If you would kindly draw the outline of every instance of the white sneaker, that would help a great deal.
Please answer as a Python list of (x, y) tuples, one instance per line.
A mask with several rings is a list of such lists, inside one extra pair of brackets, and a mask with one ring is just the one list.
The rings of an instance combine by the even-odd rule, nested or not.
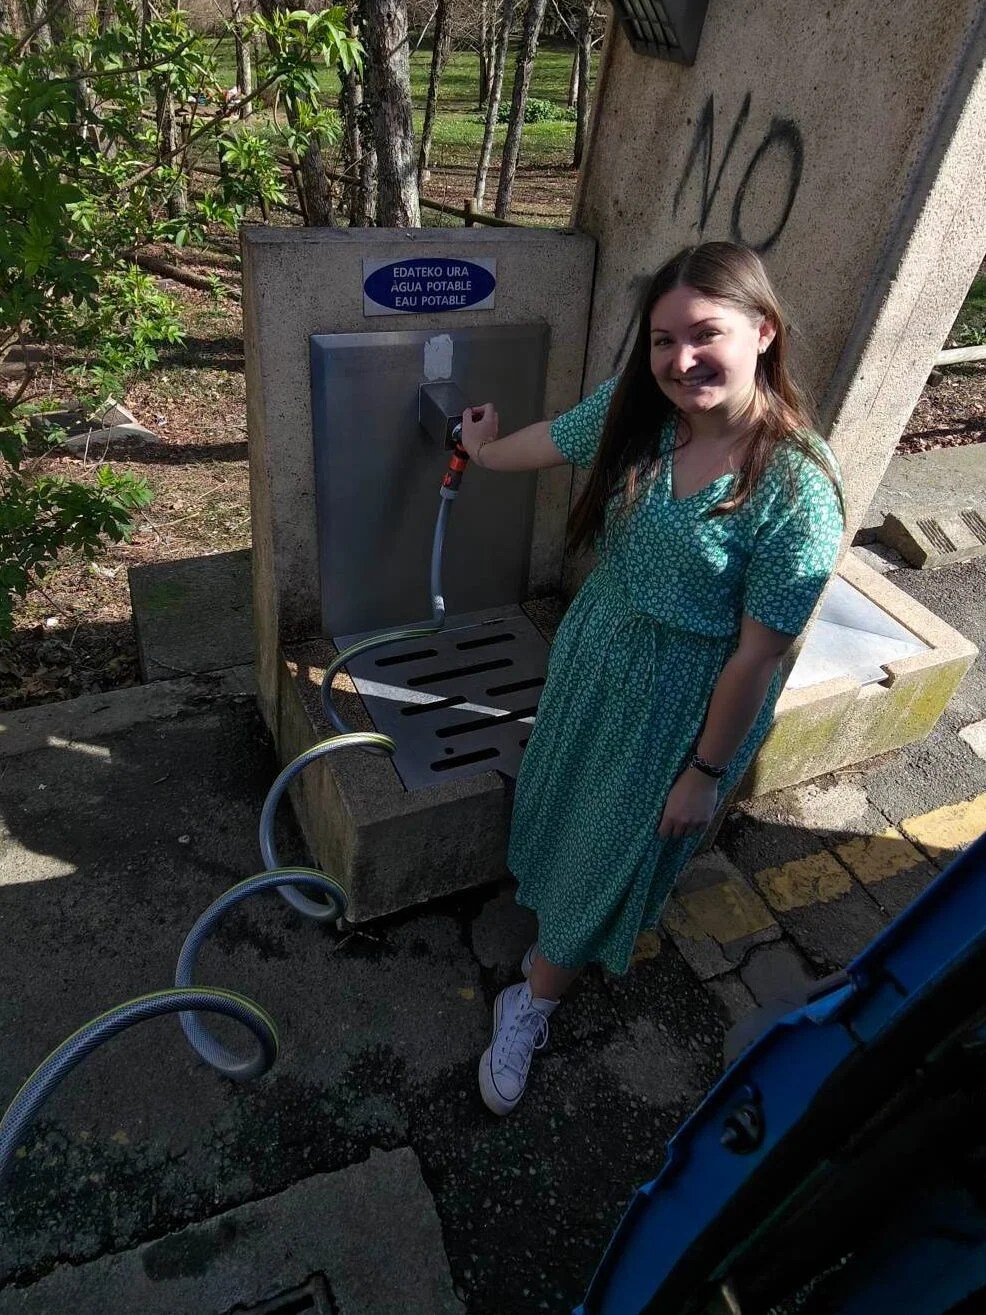
[(523, 1095), (531, 1062), (535, 1051), (544, 1047), (548, 1038), (548, 1017), (558, 1002), (532, 999), (529, 985), (525, 982), (508, 987), (499, 993), (494, 1004), (494, 1028), (490, 1045), (481, 1057), (479, 1068), (479, 1083), (482, 1099), (490, 1110), (501, 1116), (511, 1113)]
[(527, 950), (524, 955), (520, 966), (522, 974), (525, 980), (529, 979), (533, 968), (534, 960), (537, 954), (537, 944), (535, 941)]

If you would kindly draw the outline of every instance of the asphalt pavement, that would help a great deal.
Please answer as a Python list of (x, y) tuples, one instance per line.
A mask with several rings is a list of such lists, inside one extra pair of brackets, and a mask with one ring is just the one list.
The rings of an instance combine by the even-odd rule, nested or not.
[[(923, 744), (733, 810), (712, 853), (682, 882), (661, 934), (645, 936), (627, 978), (590, 973), (552, 1021), (551, 1042), (515, 1115), (499, 1121), (480, 1104), (474, 1077), (496, 991), (514, 979), (532, 928), (503, 883), (349, 933), (305, 922), (275, 896), (262, 896), (230, 915), (203, 954), (198, 980), (242, 989), (270, 1010), (281, 1028), (281, 1055), (270, 1075), (242, 1086), (218, 1078), (191, 1055), (174, 1018), (120, 1036), (68, 1078), (40, 1117), (0, 1201), (0, 1312), (240, 1311), (324, 1274), (325, 1307), (349, 1315), (391, 1310), (496, 1315), (568, 1310), (579, 1299), (632, 1188), (656, 1174), (667, 1138), (719, 1074), (724, 1035), (759, 1003), (794, 997), (800, 986), (847, 960), (934, 876), (959, 846), (986, 827), (986, 766), (974, 728), (986, 718), (986, 662), (981, 655), (935, 732)], [(55, 1043), (110, 1004), (171, 983), (178, 948), (197, 914), (224, 889), (261, 868), (256, 833), (261, 804), (278, 767), (245, 668), (9, 714), (0, 717), (0, 1108)], [(986, 650), (986, 561), (927, 571), (895, 570), (894, 581)], [(284, 858), (304, 860), (304, 848), (288, 814), (279, 821)], [(305, 1218), (305, 1244), (274, 1246)]]

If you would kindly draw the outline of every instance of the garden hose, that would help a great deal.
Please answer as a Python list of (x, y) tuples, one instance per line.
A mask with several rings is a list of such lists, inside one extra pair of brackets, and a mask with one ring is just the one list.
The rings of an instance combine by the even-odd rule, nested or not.
[[(431, 620), (423, 625), (366, 638), (341, 651), (326, 671), (321, 686), (321, 707), (338, 734), (305, 750), (281, 771), (264, 800), (260, 823), (260, 847), (266, 870), (225, 891), (201, 914), (185, 939), (177, 963), (174, 988), (149, 993), (118, 1005), (89, 1021), (53, 1050), (25, 1082), (0, 1119), (0, 1187), (4, 1184), (34, 1119), (59, 1083), (85, 1058), (117, 1034), (146, 1020), (176, 1013), (190, 1046), (212, 1068), (234, 1081), (245, 1081), (266, 1073), (277, 1058), (278, 1038), (273, 1019), (260, 1005), (236, 991), (193, 985), (197, 954), (219, 920), (233, 907), (261, 892), (275, 889), (301, 914), (320, 921), (339, 921), (350, 903), (345, 888), (325, 873), (304, 867), (280, 866), (272, 832), (277, 805), (290, 782), (308, 765), (335, 752), (351, 749), (392, 754), (397, 746), (391, 738), (377, 732), (353, 732), (332, 705), (332, 679), (352, 658), (378, 646), (434, 634), (444, 626), (446, 611), (442, 588), (442, 559), (449, 515), (469, 459), (455, 431), (455, 444), (441, 488), (430, 563)], [(213, 1036), (198, 1017), (204, 1013), (220, 1014), (243, 1025), (256, 1040), (253, 1053), (243, 1058)]]

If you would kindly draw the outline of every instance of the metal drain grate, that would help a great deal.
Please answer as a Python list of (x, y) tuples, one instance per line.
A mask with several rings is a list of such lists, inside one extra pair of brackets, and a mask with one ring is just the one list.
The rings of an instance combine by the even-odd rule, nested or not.
[(915, 509), (908, 515), (888, 514), (877, 534), (881, 541), (899, 552), (912, 565), (922, 568), (935, 567), (986, 555), (986, 517), (980, 508), (973, 507), (947, 512), (929, 508)]
[(272, 1299), (247, 1307), (237, 1306), (226, 1315), (336, 1315), (336, 1306), (323, 1275), (312, 1275), (307, 1282), (299, 1288), (295, 1288)]
[(939, 522), (934, 519), (929, 518), (917, 520), (917, 524), (919, 528), (932, 545), (942, 553), (950, 553), (955, 551), (956, 546)]
[[(362, 655), (350, 664), (349, 672), (376, 728), (396, 740), (395, 766), (407, 790), (416, 789), (490, 770), (516, 776), (544, 682), (549, 646), (520, 608), (489, 615), (474, 614), (451, 618), (440, 634), (391, 646)], [(364, 636), (344, 636), (334, 640), (340, 649)]]
[(986, 519), (976, 511), (969, 510), (961, 512), (961, 518), (963, 522), (980, 544), (986, 545)]

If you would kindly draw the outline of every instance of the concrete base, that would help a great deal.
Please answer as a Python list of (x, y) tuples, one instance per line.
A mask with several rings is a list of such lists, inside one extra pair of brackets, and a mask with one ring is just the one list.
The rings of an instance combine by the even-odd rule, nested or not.
[[(346, 920), (361, 923), (409, 906), (505, 877), (506, 842), (511, 810), (512, 782), (493, 771), (415, 791), (406, 791), (389, 757), (356, 750), (311, 764), (289, 789), (296, 815), (316, 865), (342, 882), (352, 898)], [(286, 762), (335, 732), (321, 713), (320, 690), (324, 672), (337, 651), (327, 640), (315, 640), (290, 646), (280, 654), (275, 734), (280, 761)], [(348, 675), (340, 673), (334, 681), (334, 700), (343, 717), (356, 730), (374, 729)], [(524, 610), (549, 641), (564, 610), (560, 599), (530, 601)]]
[[(505, 844), (510, 810), (506, 781), (494, 771), (416, 791), (406, 791), (389, 757), (355, 750), (311, 764), (290, 788), (295, 812), (316, 865), (341, 881), (351, 895), (347, 921), (362, 922), (444, 895), (505, 876)], [(326, 640), (291, 646), (280, 655), (276, 735), (280, 761), (288, 761), (315, 743), (336, 734), (321, 713), (319, 694), (322, 678), (336, 651)], [(354, 729), (373, 729), (347, 675), (336, 677), (335, 694), (338, 709)]]
[(759, 795), (811, 779), (919, 741), (931, 732), (978, 652), (977, 647), (852, 554), (845, 555), (838, 574), (928, 646), (925, 652), (884, 664), (886, 680), (878, 684), (861, 684), (846, 676), (802, 688), (784, 690), (778, 703), (774, 725), (739, 794), (739, 798)]

